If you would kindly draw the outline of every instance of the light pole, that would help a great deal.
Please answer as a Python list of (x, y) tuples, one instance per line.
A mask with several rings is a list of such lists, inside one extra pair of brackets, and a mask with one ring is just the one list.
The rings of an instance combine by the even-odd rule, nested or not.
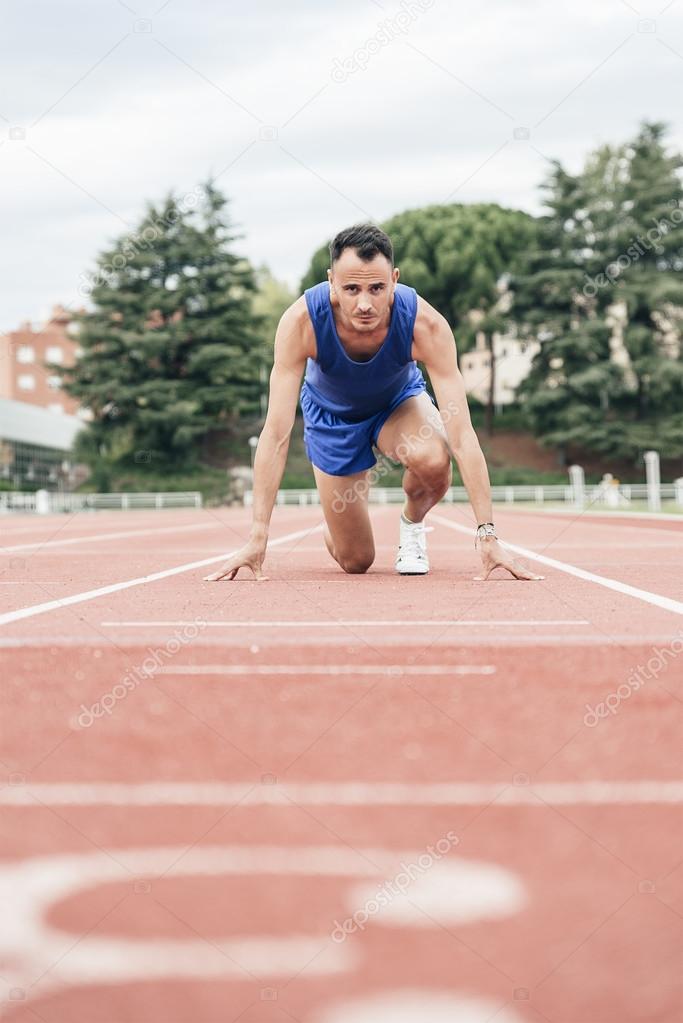
[(646, 469), (647, 497), (649, 510), (657, 512), (661, 511), (660, 468), (660, 460), (658, 451), (651, 450), (644, 453), (644, 458)]
[(255, 452), (256, 448), (258, 444), (258, 436), (251, 436), (248, 441), (250, 449), (250, 462), (252, 473), (253, 475)]

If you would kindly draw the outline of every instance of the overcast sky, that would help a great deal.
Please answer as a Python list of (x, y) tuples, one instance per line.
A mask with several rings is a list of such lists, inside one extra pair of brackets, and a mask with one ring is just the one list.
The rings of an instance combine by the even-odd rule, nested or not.
[(55, 302), (78, 306), (80, 274), (94, 267), (96, 253), (139, 220), (146, 199), (160, 199), (170, 188), (183, 195), (212, 173), (231, 200), (231, 212), (243, 236), (238, 250), (296, 288), (314, 249), (343, 226), (369, 218), (377, 220), (429, 203), (491, 201), (539, 213), (539, 185), (553, 157), (577, 171), (589, 150), (604, 142), (619, 143), (635, 133), (643, 117), (669, 123), (671, 148), (683, 149), (683, 0), (576, 0), (570, 5), (530, 0), (484, 0), (478, 4), (447, 0), (241, 0), (157, 0), (10, 1), (4, 6), (0, 53), (1, 292), (0, 329), (13, 329), (25, 318), (39, 324)]

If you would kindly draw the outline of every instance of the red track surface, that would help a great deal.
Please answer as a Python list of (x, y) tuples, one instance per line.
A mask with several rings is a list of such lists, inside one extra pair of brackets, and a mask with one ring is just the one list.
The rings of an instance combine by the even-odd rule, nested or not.
[[(402, 579), (393, 573), (398, 508), (373, 509), (378, 559), (365, 576), (345, 576), (327, 556), (319, 530), (272, 547), (266, 560), (269, 582), (203, 583), (207, 564), (3, 622), (0, 632), (5, 712), (2, 747), (4, 837), (0, 849), (0, 888), (7, 933), (0, 950), (2, 1016), (14, 1023), (272, 1023), (486, 1023), (677, 1023), (683, 1016), (683, 853), (680, 839), (683, 612), (544, 566), (544, 582), (472, 581), (480, 565), (470, 537), (443, 522), (471, 525), (464, 510), (441, 505), (430, 517), (430, 576)], [(3, 519), (0, 615), (198, 563), (237, 547), (248, 532), (248, 512), (205, 510)], [(499, 510), (495, 517), (504, 540), (674, 602), (683, 602), (683, 524)], [(281, 508), (274, 516), (271, 540), (320, 523), (318, 508)], [(336, 922), (354, 929), (340, 942)], [(369, 903), (383, 889), (384, 905)]]

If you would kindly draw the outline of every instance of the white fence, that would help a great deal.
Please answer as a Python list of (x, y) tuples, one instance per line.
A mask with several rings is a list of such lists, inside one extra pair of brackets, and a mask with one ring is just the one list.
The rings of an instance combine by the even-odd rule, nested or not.
[(41, 491), (34, 493), (0, 491), (0, 513), (8, 513), (14, 511), (26, 511), (46, 513), (70, 512), (88, 510), (116, 509), (121, 510), (153, 508), (157, 509), (187, 507), (202, 508), (202, 497), (200, 492), (115, 493), (92, 494), (64, 493)]
[[(48, 492), (29, 493), (8, 491), (0, 491), (0, 514), (15, 511), (53, 513), (105, 509), (127, 510), (151, 508), (158, 509), (187, 507), (202, 508), (201, 492), (112, 493), (86, 494)], [(491, 486), (492, 500), (496, 503), (532, 502), (537, 504), (548, 503), (564, 503), (577, 505), (579, 496), (569, 484), (549, 485), (517, 485)], [(586, 485), (583, 506), (606, 507), (626, 507), (633, 502), (648, 502), (648, 487), (644, 482), (606, 489), (603, 485)], [(319, 495), (317, 489), (278, 490), (276, 505), (319, 505)], [(401, 503), (406, 499), (402, 487), (375, 487), (369, 489), (369, 501), (376, 504)], [(683, 507), (683, 484), (679, 480), (659, 487), (660, 498)], [(465, 487), (451, 487), (442, 500), (448, 503), (468, 502), (469, 498)], [(247, 490), (244, 495), (244, 504), (250, 507), (253, 502), (253, 491)], [(340, 497), (343, 501), (347, 496), (340, 490)]]
[[(492, 500), (496, 503), (530, 502), (537, 503), (568, 503), (576, 505), (578, 496), (570, 484), (549, 485), (508, 485), (491, 487)], [(648, 501), (648, 486), (644, 483), (631, 484), (621, 484), (616, 488), (606, 489), (603, 484), (585, 486), (584, 506), (615, 507), (615, 489), (618, 493), (620, 506), (626, 507), (633, 501)], [(319, 505), (319, 495), (316, 489), (278, 490), (276, 505)], [(368, 500), (372, 503), (401, 503), (406, 499), (402, 487), (370, 487)], [(673, 483), (659, 485), (661, 501), (674, 501), (683, 507), (683, 486)], [(469, 498), (465, 487), (451, 487), (442, 500), (449, 503), (468, 502)], [(252, 491), (245, 491), (244, 500), (245, 505), (251, 505), (253, 500)], [(342, 490), (339, 497), (344, 500), (346, 493)]]

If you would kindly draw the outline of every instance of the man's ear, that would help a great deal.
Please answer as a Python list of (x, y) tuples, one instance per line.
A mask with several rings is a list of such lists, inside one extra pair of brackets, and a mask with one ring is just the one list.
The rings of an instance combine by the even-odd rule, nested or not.
[(393, 272), (393, 278), (394, 284), (398, 282), (400, 274), (400, 270), (399, 267), (394, 267)]

